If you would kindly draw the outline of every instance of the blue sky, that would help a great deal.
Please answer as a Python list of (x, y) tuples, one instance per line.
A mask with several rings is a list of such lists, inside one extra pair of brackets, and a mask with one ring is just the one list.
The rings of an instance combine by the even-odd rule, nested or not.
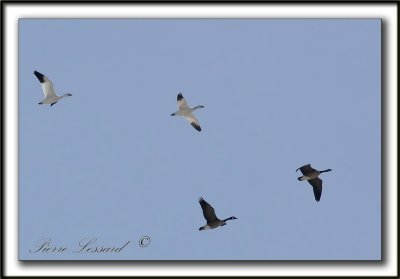
[[(348, 260), (375, 260), (381, 258), (381, 57), (381, 23), (380, 19), (280, 20), (248, 19), (222, 20), (200, 19), (128, 20), (24, 19), (19, 21), (19, 259), (202, 260)], [(321, 202), (315, 202), (311, 186), (306, 182), (297, 182), (296, 168), (308, 163), (317, 169), (332, 168), (332, 172), (321, 174), (324, 184)], [(190, 105), (205, 105), (195, 113), (203, 129), (199, 134), (183, 119), (169, 116), (177, 110), (176, 96), (181, 91)], [(44, 98), (39, 82), (33, 74), (34, 69), (50, 77), (58, 94), (68, 92), (74, 95), (62, 100), (52, 107), (37, 105)], [(215, 208), (218, 218), (237, 217), (226, 226), (209, 231), (197, 231), (205, 222), (197, 199), (201, 196)], [(119, 254), (75, 253), (81, 240), (97, 238), (96, 246), (117, 247), (131, 241)], [(68, 248), (64, 253), (32, 253), (39, 240), (50, 238), (52, 246)], [(142, 248), (137, 243), (144, 235), (152, 238), (149, 246)]]

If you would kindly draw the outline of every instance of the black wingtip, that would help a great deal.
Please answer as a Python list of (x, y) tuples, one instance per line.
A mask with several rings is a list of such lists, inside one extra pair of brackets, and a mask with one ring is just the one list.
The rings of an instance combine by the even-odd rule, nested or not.
[(44, 83), (45, 82), (44, 77), (44, 75), (36, 71), (34, 71), (35, 76), (37, 77), (40, 82), (40, 83)]
[(184, 98), (182, 94), (183, 93), (179, 93), (177, 96), (177, 101), (179, 101), (183, 99)]
[(201, 127), (194, 122), (191, 123), (191, 124), (196, 130), (200, 132), (201, 131)]
[(199, 202), (202, 207), (208, 203), (201, 197), (199, 200)]

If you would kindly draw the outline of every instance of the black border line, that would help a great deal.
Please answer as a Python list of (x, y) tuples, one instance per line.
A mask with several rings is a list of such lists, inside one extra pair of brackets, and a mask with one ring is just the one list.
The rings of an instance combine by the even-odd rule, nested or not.
[(75, 0), (6, 0), (1, 1), (2, 7), (4, 3), (11, 4), (55, 4), (53, 5), (62, 4), (72, 4), (70, 5), (83, 4), (108, 5), (123, 4), (129, 4), (134, 5), (143, 4), (147, 5), (152, 4), (177, 4), (181, 5), (183, 4), (188, 5), (195, 4), (214, 5), (212, 4), (218, 5), (222, 4), (227, 5), (232, 4), (236, 5), (241, 4), (246, 6), (252, 4), (257, 4), (255, 5), (263, 4), (267, 5), (276, 4), (280, 5), (287, 4), (335, 4), (342, 5), (349, 4), (347, 5), (364, 4), (375, 4), (381, 6), (385, 4), (397, 4), (397, 8), (399, 5), (399, 1), (393, 0), (348, 0), (350, 1), (342, 0), (310, 0), (306, 1), (298, 0), (270, 0), (272, 1), (264, 0), (251, 0), (247, 1), (241, 0), (215, 0), (217, 1), (209, 0), (179, 0), (171, 1), (167, 0), (163, 1), (157, 0), (114, 0), (116, 1), (108, 0), (82, 0), (84, 1)]
[[(171, 263), (188, 264), (198, 266), (202, 266), (206, 265), (227, 267), (232, 264), (257, 265), (267, 265), (284, 266), (288, 264), (296, 266), (303, 266), (310, 263), (334, 266), (359, 264), (372, 265), (380, 265), (385, 262), (387, 255), (383, 254), (388, 244), (383, 233), (387, 221), (385, 217), (388, 213), (383, 203), (386, 192), (388, 171), (387, 171), (385, 158), (389, 151), (385, 143), (385, 138), (388, 134), (388, 119), (385, 113), (388, 100), (387, 98), (386, 77), (386, 64), (388, 57), (384, 50), (387, 39), (387, 35), (384, 21), (382, 21), (381, 37), (382, 35), (381, 48), (381, 118), (381, 180), (382, 184), (381, 199), (381, 261), (361, 261), (355, 260), (351, 261), (343, 260), (332, 261), (328, 260), (316, 261), (311, 260), (299, 261), (295, 260), (277, 261), (272, 260), (266, 261), (259, 260), (255, 261), (250, 260), (246, 261), (213, 261), (209, 260), (203, 261), (185, 261), (167, 260), (159, 261), (119, 260), (114, 261), (98, 260), (74, 260), (50, 261), (46, 260), (30, 261), (20, 261), (24, 266), (35, 265), (57, 265), (61, 266), (78, 265), (82, 265), (90, 267), (94, 267), (100, 264), (109, 264), (114, 266), (137, 265), (152, 267), (154, 268), (154, 265), (168, 267)], [(142, 1), (120, 0), (114, 1), (106, 0), (102, 1), (88, 0), (83, 1), (75, 0), (62, 1), (46, 0), (37, 1), (17, 0), (5, 0), (0, 3), (2, 21), (1, 34), (1, 56), (2, 60), (1, 69), (2, 74), (0, 79), (2, 92), (1, 97), (1, 115), (2, 119), (1, 136), (2, 140), (1, 153), (1, 163), (2, 167), (1, 176), (2, 181), (5, 182), (5, 151), (6, 143), (3, 137), (5, 125), (5, 80), (4, 76), (5, 68), (4, 59), (6, 55), (3, 43), (5, 38), (5, 8), (6, 4), (16, 5), (23, 4), (68, 4), (72, 5), (83, 4), (108, 5), (125, 4), (137, 5), (144, 4), (148, 5), (151, 4), (202, 4), (206, 5), (221, 4), (229, 5), (230, 4), (240, 5), (263, 4), (267, 5), (274, 4), (329, 4), (348, 5), (363, 4), (375, 4), (379, 6), (387, 4), (396, 4), (397, 16), (399, 9), (399, 1), (384, 0), (380, 1), (372, 0), (356, 0), (348, 1), (344, 0), (328, 1), (284, 1), (265, 1), (261, 0), (243, 1), (238, 0), (228, 1), (214, 1), (210, 0), (198, 1)], [(3, 228), (4, 228), (5, 207), (4, 203), (5, 183), (2, 183), (1, 193), (2, 201), (1, 227), (2, 235), (0, 247), (3, 248), (5, 241)], [(5, 250), (1, 249), (1, 277), (9, 277), (4, 274), (4, 268)], [(165, 276), (168, 277), (207, 277), (205, 276)], [(399, 22), (397, 17), (397, 37), (399, 33)], [(397, 279), (399, 272), (399, 268), (397, 264), (397, 276), (392, 277)], [(56, 276), (63, 278), (76, 277), (74, 276)], [(335, 278), (343, 276), (325, 276), (323, 277)], [(353, 276), (356, 277), (380, 277), (378, 276)], [(111, 277), (109, 276), (87, 276), (90, 277)], [(125, 275), (117, 277), (138, 277)], [(301, 275), (299, 277), (319, 277)], [(398, 69), (399, 56), (396, 64)], [(251, 277), (266, 277), (261, 275)], [(19, 278), (31, 278), (29, 277), (16, 277)], [(245, 277), (243, 276), (233, 276), (236, 277)], [(393, 276), (386, 276), (390, 278)]]

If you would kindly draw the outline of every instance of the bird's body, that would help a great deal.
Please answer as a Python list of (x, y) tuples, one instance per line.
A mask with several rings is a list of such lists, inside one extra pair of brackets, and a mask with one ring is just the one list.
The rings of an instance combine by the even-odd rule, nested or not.
[(207, 224), (199, 228), (199, 230), (213, 229), (222, 226), (226, 225), (226, 221), (231, 220), (237, 219), (236, 217), (232, 216), (226, 219), (222, 220), (220, 219), (216, 216), (214, 208), (209, 204), (202, 198), (200, 198), (199, 201), (200, 204), (203, 212), (203, 215), (207, 222)]
[(306, 180), (310, 183), (313, 188), (314, 195), (317, 202), (320, 200), (322, 192), (322, 180), (318, 177), (321, 173), (333, 171), (330, 169), (328, 169), (320, 171), (313, 169), (310, 164), (307, 164), (297, 169), (296, 171), (300, 170), (304, 176), (298, 177), (298, 181), (302, 181)]
[(320, 173), (317, 171), (309, 173), (308, 173), (298, 178), (299, 181), (309, 180), (314, 179), (318, 177)]
[(58, 102), (61, 99), (67, 96), (72, 96), (72, 94), (68, 93), (65, 94), (61, 96), (58, 96), (55, 92), (51, 80), (49, 79), (44, 75), (36, 71), (34, 71), (35, 76), (37, 77), (41, 84), (43, 92), (45, 96), (45, 100), (44, 98), (39, 104), (50, 104), (51, 106)]
[(200, 132), (201, 128), (197, 118), (191, 113), (195, 110), (200, 108), (204, 108), (204, 106), (200, 105), (193, 107), (189, 107), (186, 101), (181, 93), (179, 93), (177, 97), (177, 101), (179, 110), (171, 114), (171, 116), (181, 116), (185, 118), (196, 130)]
[(202, 227), (203, 228), (198, 230), (201, 230), (212, 229), (216, 228), (220, 226), (226, 225), (226, 222), (225, 222), (221, 220), (218, 220), (211, 222), (206, 225)]

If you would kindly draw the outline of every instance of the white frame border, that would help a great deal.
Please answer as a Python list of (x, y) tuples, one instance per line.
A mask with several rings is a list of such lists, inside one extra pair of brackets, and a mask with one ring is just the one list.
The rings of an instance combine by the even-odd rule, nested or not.
[[(74, 3), (64, 4), (35, 4), (3, 3), (5, 30), (5, 88), (5, 145), (5, 188), (3, 200), (5, 201), (4, 224), (4, 275), (9, 276), (158, 276), (262, 276), (397, 276), (398, 267), (397, 222), (397, 104), (397, 41), (397, 7), (395, 3), (369, 4), (271, 4), (168, 4), (78, 4)], [(17, 205), (18, 197), (18, 78), (18, 19), (23, 18), (134, 18), (144, 18), (314, 18), (383, 18), (386, 26), (384, 49), (386, 60), (383, 64), (385, 68), (385, 75), (382, 80), (387, 96), (383, 109), (387, 120), (386, 126), (385, 143), (387, 152), (385, 160), (387, 169), (381, 173), (387, 183), (382, 202), (387, 214), (384, 218), (386, 227), (383, 235), (386, 251), (383, 263), (349, 262), (277, 262), (272, 261), (249, 263), (208, 262), (200, 264), (193, 262), (94, 262), (18, 262), (18, 209)]]

